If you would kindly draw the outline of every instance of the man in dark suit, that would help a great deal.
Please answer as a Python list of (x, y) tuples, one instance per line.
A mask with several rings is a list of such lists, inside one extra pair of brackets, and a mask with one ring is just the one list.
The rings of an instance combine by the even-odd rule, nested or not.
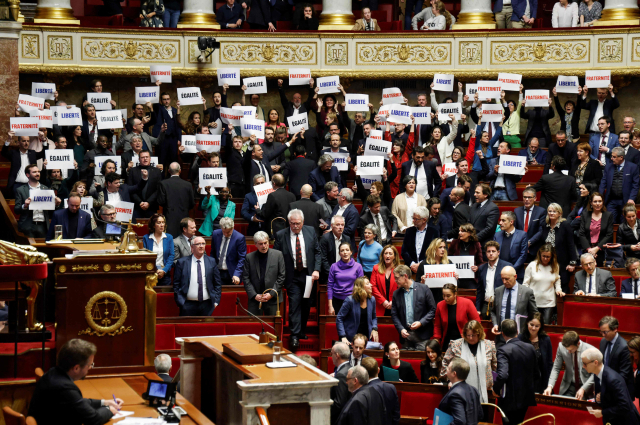
[(491, 197), (491, 189), (489, 185), (485, 183), (481, 183), (476, 186), (474, 195), (475, 201), (470, 210), (470, 217), (469, 222), (474, 225), (479, 242), (484, 246), (487, 241), (492, 240), (500, 218), (499, 208), (493, 202), (488, 199)]
[(602, 418), (603, 425), (611, 424), (640, 425), (640, 414), (634, 404), (633, 393), (629, 393), (624, 378), (612, 368), (606, 365), (603, 361), (603, 354), (594, 348), (592, 348), (583, 352), (581, 358), (583, 368), (593, 375), (600, 398), (599, 402), (602, 408), (593, 411), (595, 418)]
[(122, 201), (127, 202), (132, 202), (132, 196), (138, 188), (137, 186), (130, 186), (126, 184), (121, 184), (121, 176), (114, 172), (106, 174), (105, 179), (105, 185), (104, 189), (94, 197), (103, 203)]
[(82, 121), (82, 131), (81, 135), (83, 140), (85, 140), (92, 149), (96, 147), (98, 137), (103, 135), (110, 139), (113, 135), (113, 132), (109, 129), (98, 130), (98, 125), (97, 123), (95, 105), (88, 103), (82, 107), (84, 117)]
[(382, 381), (378, 378), (379, 366), (374, 357), (366, 357), (361, 362), (361, 366), (367, 370), (369, 378), (369, 382), (368, 385), (378, 391), (382, 395), (384, 402), (386, 413), (387, 414), (385, 423), (389, 425), (398, 425), (400, 418), (400, 405), (397, 391), (394, 385), (390, 383)]
[(471, 179), (471, 186), (469, 191), (472, 195), (475, 191), (475, 187), (478, 183), (478, 179), (483, 180), (490, 171), (489, 166), (484, 155), (480, 160), (482, 168), (478, 173), (470, 174), (468, 173), (469, 168), (468, 161), (464, 158), (460, 158), (456, 163), (458, 171), (456, 175), (450, 176), (445, 179), (446, 188), (452, 188), (459, 185), (459, 178), (464, 175), (468, 175)]
[(356, 252), (355, 234), (359, 221), (359, 216), (357, 208), (352, 204), (353, 196), (353, 191), (347, 188), (343, 188), (338, 197), (338, 204), (334, 209), (331, 215), (330, 220), (334, 216), (339, 215), (343, 216), (345, 220), (344, 234), (349, 237), (352, 248), (352, 252)]
[(154, 123), (153, 130), (153, 136), (158, 138), (162, 129), (165, 133), (164, 138), (158, 145), (158, 158), (159, 164), (163, 165), (164, 169), (167, 170), (170, 163), (178, 161), (178, 144), (181, 140), (181, 126), (177, 109), (171, 106), (171, 96), (166, 92), (161, 92), (161, 104), (153, 104), (152, 122)]
[[(400, 181), (402, 182), (407, 174), (416, 177), (416, 192), (424, 196), (427, 194), (431, 197), (439, 196), (442, 182), (441, 178), (438, 173), (435, 164), (431, 161), (425, 161), (425, 152), (424, 148), (420, 146), (416, 146), (413, 151), (413, 156), (412, 160), (402, 163), (402, 168)], [(400, 185), (400, 192), (404, 192), (404, 186)]]
[(311, 172), (308, 177), (308, 184), (312, 186), (313, 194), (310, 200), (316, 202), (325, 195), (324, 187), (327, 182), (332, 181), (338, 183), (339, 190), (343, 189), (342, 180), (339, 172), (335, 166), (333, 166), (333, 158), (328, 154), (323, 154), (318, 161), (318, 167)]
[[(541, 192), (541, 199), (538, 205), (546, 210), (551, 203), (557, 203), (562, 207), (563, 217), (567, 217), (572, 209), (571, 206), (576, 199), (575, 177), (563, 174), (562, 170), (567, 169), (565, 159), (559, 156), (555, 156), (551, 164), (551, 168), (554, 172), (550, 174), (544, 174), (532, 188), (537, 192)], [(574, 145), (572, 142), (568, 145)]]
[(532, 261), (536, 255), (540, 246), (545, 242), (542, 239), (542, 229), (546, 224), (546, 210), (541, 207), (535, 206), (536, 192), (532, 187), (527, 187), (523, 192), (523, 206), (515, 209), (516, 220), (515, 225), (516, 229), (524, 231), (527, 235), (528, 239), (528, 261)]
[(494, 301), (495, 290), (502, 285), (501, 273), (504, 267), (513, 265), (506, 261), (499, 258), (500, 252), (500, 244), (492, 240), (484, 243), (485, 254), (488, 261), (478, 266), (477, 277), (478, 279), (476, 301), (476, 310), (481, 313), (481, 317), (485, 319), (490, 316), (489, 303)]
[(299, 137), (299, 142), (305, 146), (306, 152), (306, 157), (316, 162), (321, 155), (321, 151), (323, 147), (323, 141), (320, 140), (319, 136), (315, 127), (311, 127), (306, 130), (302, 130), (298, 133)]
[(332, 229), (321, 237), (319, 242), (322, 260), (321, 279), (322, 282), (327, 281), (330, 268), (335, 262), (339, 260), (339, 252), (338, 248), (342, 242), (350, 243), (350, 238), (343, 233), (345, 225), (345, 220), (343, 216), (336, 215), (332, 217), (330, 224)]
[(133, 193), (132, 197), (134, 204), (134, 211), (133, 218), (149, 218), (158, 211), (158, 187), (162, 179), (162, 172), (157, 168), (150, 165), (151, 156), (149, 151), (142, 151), (139, 156), (140, 164), (129, 171), (127, 178), (127, 184), (130, 186), (137, 186), (140, 188)]
[(279, 309), (277, 301), (283, 301), (282, 293), (282, 289), (286, 276), (284, 258), (281, 252), (274, 249), (269, 249), (269, 238), (266, 232), (259, 231), (254, 236), (254, 242), (258, 250), (250, 253), (246, 257), (242, 277), (243, 284), (248, 296), (248, 310), (252, 313), (256, 315), (274, 316)]
[(491, 201), (515, 201), (518, 197), (516, 189), (516, 185), (521, 179), (522, 175), (504, 174), (499, 171), (499, 155), (510, 155), (510, 145), (506, 142), (500, 142), (498, 149), (498, 157), (491, 159), (490, 166), (490, 171), (486, 178), (489, 180), (492, 191)]
[[(265, 178), (270, 180), (273, 176), (275, 174), (270, 165), (270, 161), (284, 152), (289, 147), (290, 143), (283, 144), (279, 149), (273, 151), (270, 155), (266, 155), (254, 136), (252, 136), (252, 140), (243, 158), (243, 166), (245, 174), (245, 182), (251, 182), (254, 176), (261, 173)], [(248, 186), (247, 191), (251, 190)]]
[(269, 194), (265, 203), (261, 209), (257, 210), (260, 219), (264, 220), (268, 229), (275, 235), (279, 231), (287, 227), (287, 222), (286, 217), (290, 210), (290, 204), (296, 200), (294, 195), (284, 188), (285, 183), (284, 178), (281, 174), (274, 174), (271, 181), (274, 191)]
[(628, 257), (625, 266), (630, 278), (623, 280), (621, 284), (620, 295), (622, 298), (623, 294), (632, 294), (634, 299), (640, 299), (640, 260), (636, 258), (632, 257)]
[(547, 147), (551, 144), (551, 137), (549, 125), (549, 120), (555, 117), (555, 112), (551, 105), (553, 101), (550, 97), (548, 108), (539, 107), (529, 108), (526, 111), (523, 104), (521, 111), (521, 118), (527, 120), (528, 120), (527, 128), (524, 141), (526, 146), (534, 136), (538, 139), (540, 146)]
[(493, 324), (492, 333), (497, 336), (495, 340), (497, 348), (505, 343), (505, 338), (502, 334), (500, 324), (507, 319), (515, 319), (519, 316), (524, 316), (530, 318), (538, 311), (533, 290), (518, 283), (516, 279), (516, 274), (515, 269), (511, 266), (504, 266), (501, 272), (501, 277), (503, 285), (495, 289), (494, 304), (491, 313), (491, 319)]
[(450, 196), (450, 200), (453, 205), (453, 220), (452, 227), (447, 236), (448, 239), (454, 239), (458, 237), (459, 227), (464, 224), (469, 223), (471, 218), (470, 208), (468, 204), (464, 202), (465, 190), (459, 187), (457, 187), (452, 189)]
[(524, 278), (524, 271), (528, 248), (528, 240), (527, 233), (521, 230), (515, 229), (515, 223), (516, 219), (515, 214), (511, 211), (506, 211), (501, 214), (500, 224), (501, 230), (495, 233), (494, 238), (501, 246), (500, 253), (500, 258), (511, 263), (517, 272), (519, 281)]
[(625, 150), (625, 161), (631, 162), (640, 167), (640, 152), (631, 145), (631, 132), (624, 130), (618, 134), (618, 142), (619, 146)]
[(18, 138), (18, 149), (9, 149), (13, 132), (9, 132), (10, 138), (2, 147), (1, 154), (12, 163), (9, 173), (7, 185), (7, 189), (11, 191), (15, 194), (18, 187), (28, 184), (28, 176), (25, 175), (25, 167), (31, 164), (36, 164), (38, 159), (45, 159), (45, 149), (39, 152), (29, 149), (31, 139), (27, 136), (22, 136)]
[[(280, 148), (285, 144), (275, 140), (275, 132), (272, 127), (266, 126), (264, 132), (265, 137), (261, 146), (264, 152), (264, 155), (270, 157), (269, 164), (274, 172), (281, 173), (281, 169), (285, 164), (285, 158), (284, 151)], [(285, 135), (285, 143), (286, 141), (286, 129), (282, 128), (280, 130), (285, 133), (279, 133)], [(272, 152), (282, 152), (276, 156), (272, 156)]]
[(338, 419), (338, 425), (382, 425), (387, 423), (385, 419), (387, 416), (383, 397), (381, 393), (374, 388), (368, 385), (369, 378), (366, 369), (361, 366), (355, 366), (348, 369), (347, 380), (348, 389), (352, 393), (351, 397), (344, 407)]
[[(259, 230), (267, 231), (268, 227), (264, 220), (259, 217), (257, 208), (258, 204), (257, 196), (255, 190), (251, 189), (245, 196), (241, 210), (241, 214), (244, 219), (249, 222), (246, 235), (248, 236), (252, 236)], [(265, 183), (265, 177), (261, 173), (252, 178), (253, 186), (256, 186)]]
[(115, 148), (116, 150), (123, 149), (124, 153), (126, 153), (133, 149), (133, 140), (139, 138), (142, 143), (141, 149), (153, 151), (155, 147), (162, 143), (166, 135), (167, 123), (160, 125), (160, 130), (157, 138), (150, 135), (145, 130), (143, 121), (139, 119), (133, 119), (133, 124), (132, 131), (125, 135), (124, 134), (116, 144)]
[[(220, 302), (222, 285), (219, 271), (215, 259), (205, 254), (206, 243), (203, 237), (195, 237), (191, 243), (192, 255), (179, 259), (175, 266), (173, 282), (174, 298), (180, 310), (180, 316), (211, 316), (215, 308)], [(197, 268), (194, 274), (192, 268)]]
[(519, 156), (527, 157), (527, 165), (544, 165), (546, 161), (547, 153), (546, 151), (539, 148), (539, 143), (538, 138), (534, 137), (530, 139), (529, 144), (527, 148), (522, 148), (518, 153)]
[(534, 381), (540, 378), (541, 374), (538, 365), (537, 356), (532, 344), (517, 339), (517, 326), (515, 320), (507, 319), (502, 322), (502, 333), (506, 342), (497, 351), (498, 366), (497, 371), (497, 377), (494, 381), (493, 391), (495, 396), (499, 398), (498, 403), (511, 424), (521, 424), (524, 420), (528, 407), (537, 405), (535, 400)]
[[(613, 91), (613, 85), (609, 84), (608, 88), (597, 88), (597, 99), (593, 99), (589, 101), (586, 100), (588, 91), (588, 87), (584, 85), (582, 96), (579, 100), (581, 109), (585, 109), (589, 111), (589, 115), (584, 133), (594, 133), (598, 132), (597, 126), (597, 122), (600, 116), (596, 116), (596, 114), (600, 108), (603, 116), (613, 117), (613, 113), (620, 105), (618, 98), (615, 95)], [(611, 132), (615, 134), (615, 123), (612, 118), (611, 123)], [(609, 93), (612, 98), (607, 98)]]
[(245, 236), (234, 229), (234, 220), (228, 217), (223, 217), (220, 221), (220, 229), (214, 230), (211, 239), (211, 255), (217, 262), (222, 284), (225, 285), (240, 285), (247, 250)]
[(84, 379), (93, 366), (97, 349), (94, 344), (80, 339), (71, 339), (59, 349), (57, 357), (57, 365), (48, 370), (37, 383), (29, 407), (28, 416), (35, 418), (38, 424), (47, 425), (59, 424), (63, 417), (66, 424), (73, 425), (89, 424), (100, 425), (107, 423), (123, 406), (123, 399), (108, 399), (100, 400), (83, 398), (80, 390), (74, 382)]
[(69, 194), (68, 203), (68, 208), (59, 210), (54, 212), (48, 230), (46, 240), (48, 241), (54, 239), (56, 225), (62, 225), (62, 239), (69, 239), (84, 238), (88, 236), (92, 233), (91, 220), (91, 214), (81, 210), (81, 198), (78, 193), (73, 192)]
[(315, 94), (313, 87), (314, 85), (314, 79), (310, 77), (310, 80), (307, 100), (303, 104), (301, 94), (297, 92), (292, 96), (292, 101), (288, 100), (284, 91), (282, 79), (278, 79), (278, 89), (282, 106), (283, 106), (285, 113), (285, 120), (282, 120), (286, 123), (286, 118), (298, 114), (307, 112), (310, 116), (311, 110), (311, 103)]
[(197, 229), (195, 221), (190, 217), (185, 217), (180, 221), (179, 226), (181, 230), (180, 235), (174, 237), (174, 265), (181, 258), (186, 257), (191, 255), (191, 242), (196, 233)]
[(337, 386), (330, 387), (330, 396), (333, 401), (333, 403), (330, 408), (331, 424), (333, 425), (337, 424), (341, 411), (350, 398), (351, 394), (348, 389), (347, 380), (347, 375), (349, 368), (349, 362), (350, 350), (346, 343), (338, 342), (333, 345), (331, 352), (331, 356), (334, 367), (334, 371), (333, 375), (339, 382)]
[[(394, 269), (394, 275), (398, 288), (393, 294), (391, 315), (395, 327), (400, 335), (400, 340), (404, 349), (413, 349), (417, 351), (424, 351), (427, 341), (433, 336), (433, 320), (435, 316), (436, 306), (432, 293), (428, 286), (412, 281), (412, 270), (407, 265), (400, 265)], [(413, 299), (413, 310), (407, 310), (405, 302), (406, 298)]]
[[(120, 241), (121, 237), (125, 230), (119, 225), (115, 223), (116, 211), (114, 207), (108, 204), (104, 204), (99, 211), (99, 216), (100, 220), (97, 220), (96, 227), (90, 235), (85, 238), (92, 238), (110, 240)], [(118, 234), (107, 233), (108, 223), (114, 223), (114, 227), (110, 229), (120, 229)]]
[(143, 147), (142, 138), (138, 137), (133, 137), (130, 144), (131, 149), (122, 153), (121, 158), (121, 171), (122, 175), (126, 177), (126, 176), (133, 167), (139, 164), (139, 154), (143, 151)]
[(462, 174), (456, 181), (456, 185), (455, 187), (445, 188), (440, 195), (441, 207), (442, 214), (446, 215), (449, 220), (453, 221), (454, 209), (454, 204), (451, 200), (450, 195), (454, 188), (459, 187), (463, 189), (465, 193), (464, 198), (462, 202), (469, 205), (472, 198), (471, 197), (474, 192), (471, 191), (472, 183), (472, 178), (467, 174)]
[(599, 323), (600, 333), (603, 337), (600, 342), (600, 350), (604, 358), (603, 364), (618, 373), (625, 382), (627, 390), (631, 395), (635, 394), (634, 389), (634, 372), (627, 346), (627, 342), (618, 332), (619, 322), (615, 317), (609, 316), (604, 316)]
[[(379, 238), (379, 242), (383, 247), (392, 242), (392, 238), (398, 233), (397, 219), (386, 206), (381, 206), (381, 198), (377, 195), (369, 195), (367, 198), (367, 203), (368, 209), (364, 214), (360, 216), (358, 228), (359, 235), (364, 239), (364, 228), (370, 224), (374, 224), (379, 227), (380, 231)], [(406, 231), (411, 231), (411, 228)]]
[(425, 260), (426, 251), (433, 240), (441, 236), (437, 228), (428, 224), (429, 213), (426, 207), (423, 206), (415, 208), (412, 218), (414, 226), (407, 228), (403, 242), (401, 251), (401, 255), (405, 265), (409, 266), (412, 272), (416, 272), (421, 261)]
[(299, 348), (299, 338), (306, 339), (305, 333), (310, 309), (309, 298), (303, 298), (308, 276), (313, 280), (318, 280), (321, 267), (321, 255), (314, 228), (303, 225), (304, 219), (303, 213), (299, 210), (291, 210), (288, 215), (289, 227), (277, 232), (275, 236), (274, 249), (281, 251), (284, 257), (286, 269), (286, 277), (285, 286), (289, 300), (289, 319), (291, 335), (290, 346), (293, 350)]
[[(173, 379), (170, 374), (172, 366), (172, 362), (171, 357), (167, 354), (164, 353), (157, 356), (154, 360), (154, 365), (157, 374), (164, 382), (171, 383)], [(178, 381), (177, 391), (179, 392), (180, 383)]]
[(217, 125), (216, 122), (220, 117), (220, 111), (221, 107), (227, 108), (227, 92), (229, 85), (223, 83), (222, 90), (218, 89), (214, 89), (212, 95), (213, 105), (209, 108), (204, 111), (204, 118), (203, 122), (207, 122), (209, 127), (216, 128)]
[(604, 195), (604, 199), (607, 211), (611, 212), (614, 217), (615, 223), (619, 224), (622, 219), (622, 209), (625, 204), (635, 205), (635, 199), (638, 193), (640, 177), (638, 166), (630, 161), (625, 160), (625, 149), (619, 146), (612, 149), (611, 154), (610, 161), (605, 168), (599, 189), (600, 193)]
[[(81, 179), (86, 179), (88, 183), (94, 182), (94, 176), (102, 171), (100, 169), (96, 170), (95, 158), (102, 156), (116, 156), (115, 149), (110, 149), (111, 143), (106, 136), (99, 136), (98, 139), (96, 148), (90, 150), (85, 153), (83, 160), (83, 164), (80, 170)], [(95, 188), (89, 187), (90, 190)]]
[[(50, 190), (49, 188), (39, 183), (40, 177), (40, 172), (36, 164), (32, 164), (27, 166), (23, 173), (27, 176), (28, 182), (26, 185), (22, 185), (17, 188), (15, 192), (15, 201), (14, 212), (19, 215), (18, 224), (18, 229), (28, 237), (39, 238), (44, 238), (47, 234), (49, 224), (53, 211), (43, 210), (32, 210), (28, 208), (31, 202), (30, 190)], [(62, 200), (56, 196), (55, 202), (56, 208), (61, 204)]]
[(439, 410), (452, 416), (453, 418), (452, 425), (477, 425), (479, 421), (483, 419), (483, 415), (480, 400), (480, 396), (478, 390), (465, 382), (470, 372), (470, 366), (463, 358), (454, 358), (448, 366), (445, 374), (452, 385), (450, 389), (443, 397), (438, 407)]
[(595, 259), (591, 253), (585, 253), (581, 255), (580, 259), (583, 270), (577, 271), (574, 278), (574, 295), (580, 295), (593, 296), (616, 297), (617, 293), (614, 279), (610, 271), (603, 268), (597, 268)]
[(305, 218), (304, 221), (304, 225), (312, 227), (315, 229), (318, 237), (322, 236), (322, 230), (320, 227), (320, 219), (323, 219), (323, 213), (324, 215), (323, 207), (310, 199), (312, 193), (312, 189), (310, 185), (306, 184), (300, 188), (300, 199), (290, 204), (290, 209), (300, 209), (303, 213)]
[(578, 162), (577, 153), (577, 148), (575, 143), (567, 143), (567, 136), (565, 132), (561, 130), (556, 133), (556, 141), (550, 145), (548, 149), (543, 175), (547, 175), (551, 169), (552, 161), (555, 156), (559, 156), (563, 158), (564, 162), (557, 170), (557, 172), (564, 170), (570, 171)]
[[(305, 146), (301, 144), (297, 144), (294, 149), (295, 158), (285, 164), (282, 170), (282, 174), (289, 182), (289, 190), (295, 195), (297, 199), (300, 199), (300, 189), (306, 184), (308, 184), (309, 176), (316, 167), (316, 162), (306, 157), (306, 150)], [(297, 136), (298, 135), (293, 135), (292, 142)]]
[(195, 204), (193, 189), (191, 184), (180, 177), (181, 168), (179, 163), (175, 162), (170, 164), (169, 169), (170, 178), (161, 181), (158, 187), (157, 204), (163, 207), (163, 212), (167, 222), (167, 232), (175, 238), (181, 234), (180, 221), (185, 217), (189, 217), (189, 211), (194, 208)]

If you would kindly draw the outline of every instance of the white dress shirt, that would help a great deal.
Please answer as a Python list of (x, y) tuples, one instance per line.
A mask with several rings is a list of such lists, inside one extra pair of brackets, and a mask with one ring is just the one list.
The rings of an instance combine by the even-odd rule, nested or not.
[[(44, 211), (42, 210), (33, 210), (33, 214), (32, 221), (35, 222), (44, 222), (45, 220)], [(36, 187), (32, 187), (31, 185), (27, 185), (29, 186), (29, 190), (41, 190), (41, 186), (39, 182)], [(25, 208), (23, 207), (23, 209), (27, 209)]]
[(156, 265), (158, 269), (164, 269), (163, 248), (163, 239), (167, 238), (166, 233), (163, 232), (162, 236), (159, 241), (156, 239), (154, 234), (149, 235), (153, 243), (152, 251), (156, 253), (157, 255), (156, 261)]
[[(589, 130), (594, 132), (598, 132), (599, 134), (599, 129), (597, 123), (598, 123), (598, 119), (604, 115), (603, 108), (604, 102), (599, 102), (598, 100), (598, 104), (591, 127)], [(586, 95), (583, 95), (583, 99), (586, 99)], [(599, 137), (601, 138), (601, 134)]]
[[(606, 152), (599, 152), (598, 159), (604, 164), (606, 164)], [(604, 136), (604, 146), (607, 147), (610, 135), (610, 134), (609, 130)], [(602, 145), (603, 141), (603, 135), (599, 133), (598, 138), (598, 147)]]
[(569, 3), (567, 7), (563, 7), (560, 2), (556, 2), (554, 6), (552, 12), (552, 24), (553, 28), (557, 28), (578, 27), (578, 14), (579, 8), (577, 3)]
[(25, 172), (24, 171), (29, 164), (28, 153), (28, 151), (24, 153), (20, 152), (20, 156), (21, 164), (17, 174), (15, 182), (19, 183), (28, 183), (28, 177), (27, 177)]
[(172, 119), (173, 117), (172, 107), (165, 107), (166, 110), (168, 114)]
[(589, 292), (589, 280), (590, 276), (587, 272), (586, 276), (585, 283), (585, 288), (584, 293), (586, 294), (590, 294), (597, 295), (597, 279), (596, 275), (597, 271), (597, 267), (596, 267), (592, 275), (592, 285), (591, 292)]
[[(196, 255), (192, 255), (191, 271), (189, 288), (187, 294), (187, 300), (194, 301), (198, 301), (198, 288), (197, 269), (198, 265)], [(200, 259), (200, 266), (202, 275), (203, 293), (203, 300), (208, 300), (210, 296), (207, 289), (206, 282), (206, 277), (204, 261), (204, 254)]]
[[(339, 238), (335, 236), (336, 235), (332, 233), (332, 234), (334, 237), (335, 249), (336, 255), (335, 260), (336, 262), (340, 260), (341, 259), (339, 251), (339, 245), (340, 245), (342, 241), (342, 237)], [(295, 245), (294, 243), (293, 252), (295, 252)]]
[(498, 259), (493, 267), (488, 263), (486, 278), (485, 297), (485, 302), (491, 302), (494, 297), (494, 284), (495, 274), (497, 266), (499, 259)]
[(407, 205), (406, 222), (406, 226), (409, 227), (413, 226), (413, 213), (417, 207), (417, 202), (418, 200), (417, 195), (417, 191), (411, 196), (409, 196), (405, 191), (405, 197)]
[[(430, 198), (428, 190), (428, 185), (427, 176), (425, 171), (424, 164), (419, 167), (417, 177), (416, 188), (415, 192), (421, 195), (427, 200)], [(408, 175), (415, 176), (415, 172), (416, 168), (415, 163), (412, 161), (411, 169)]]
[(350, 204), (349, 203), (343, 206), (340, 206), (337, 212), (336, 211), (336, 215), (343, 216), (344, 213)]
[[(299, 235), (300, 247), (301, 245), (302, 262), (303, 268), (307, 268), (307, 263), (305, 247), (305, 243), (302, 231), (297, 235)], [(290, 237), (292, 253), (293, 253), (294, 265), (294, 269), (297, 261), (296, 254), (296, 234), (292, 232)]]
[(108, 200), (110, 203), (113, 202), (119, 202), (121, 201), (121, 197), (120, 196), (119, 191), (113, 192), (114, 193), (110, 192), (107, 189), (107, 194)]

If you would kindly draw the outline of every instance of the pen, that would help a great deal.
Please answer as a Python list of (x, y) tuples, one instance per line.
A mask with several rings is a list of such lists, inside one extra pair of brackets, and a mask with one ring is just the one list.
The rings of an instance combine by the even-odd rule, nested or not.
[(116, 398), (114, 394), (112, 394), (114, 402), (115, 402), (117, 410), (119, 411), (120, 409), (118, 406), (118, 404)]

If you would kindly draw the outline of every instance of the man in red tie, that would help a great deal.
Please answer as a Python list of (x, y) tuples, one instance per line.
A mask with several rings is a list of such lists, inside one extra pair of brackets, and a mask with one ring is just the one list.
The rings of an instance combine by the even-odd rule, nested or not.
[(540, 246), (544, 242), (542, 239), (542, 229), (545, 224), (546, 212), (544, 208), (535, 205), (536, 196), (536, 192), (533, 188), (529, 187), (523, 191), (523, 206), (515, 209), (516, 219), (515, 225), (516, 229), (525, 231), (529, 239), (528, 260), (529, 262), (533, 260)]

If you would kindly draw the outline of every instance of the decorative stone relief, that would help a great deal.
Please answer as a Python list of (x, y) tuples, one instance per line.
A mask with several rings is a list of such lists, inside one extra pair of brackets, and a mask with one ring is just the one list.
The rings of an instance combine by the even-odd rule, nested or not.
[(21, 38), (22, 42), (22, 57), (26, 59), (40, 59), (40, 53), (39, 46), (40, 38), (39, 34), (22, 34)]
[(235, 42), (221, 42), (220, 55), (220, 63), (225, 64), (274, 64), (317, 65), (317, 43), (292, 42), (284, 43), (277, 42), (272, 43), (243, 44)]
[(461, 41), (459, 44), (459, 65), (478, 65), (482, 64), (482, 42), (476, 42)]
[(330, 65), (348, 65), (348, 43), (325, 43), (325, 64)]
[(48, 47), (48, 58), (51, 60), (73, 60), (73, 40), (71, 36), (67, 36), (47, 35)]
[(618, 38), (614, 39), (598, 39), (598, 63), (609, 63), (622, 62), (623, 58), (623, 38)]
[(531, 42), (491, 41), (491, 64), (510, 64), (543, 63), (549, 64), (562, 63), (572, 63), (589, 62), (590, 40), (573, 40), (570, 42)]
[(180, 40), (147, 41), (140, 39), (125, 39), (94, 37), (81, 37), (82, 55), (82, 59), (90, 61), (114, 61), (121, 62), (121, 60), (139, 62), (166, 63), (180, 63)]
[(400, 44), (396, 43), (376, 43), (360, 42), (356, 44), (356, 60), (358, 65), (388, 65), (411, 64), (421, 64), (428, 63), (445, 65), (451, 63), (451, 42), (433, 43), (404, 43)]

